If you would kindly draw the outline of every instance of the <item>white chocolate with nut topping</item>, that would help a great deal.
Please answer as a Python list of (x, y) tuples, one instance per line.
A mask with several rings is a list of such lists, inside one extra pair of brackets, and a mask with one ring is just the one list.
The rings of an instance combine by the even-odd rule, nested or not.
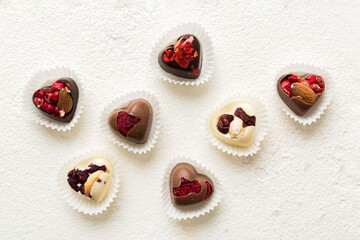
[(84, 170), (89, 169), (89, 165), (92, 164), (99, 166), (99, 167), (105, 165), (107, 171), (98, 170), (90, 174), (84, 184), (84, 195), (92, 199), (92, 200), (100, 202), (106, 197), (108, 191), (111, 184), (112, 176), (113, 171), (111, 162), (109, 160), (102, 158), (98, 157), (88, 160), (90, 161), (85, 161), (77, 165), (76, 168), (83, 171)]
[[(228, 144), (240, 147), (246, 147), (250, 145), (255, 134), (255, 126), (249, 126), (243, 127), (243, 121), (239, 117), (234, 114), (237, 108), (242, 108), (247, 115), (251, 117), (256, 115), (256, 111), (253, 106), (248, 103), (244, 101), (240, 101), (230, 105), (227, 107), (219, 111), (211, 118), (210, 123), (210, 128), (214, 136), (220, 140)], [(234, 119), (230, 122), (229, 131), (225, 134), (219, 131), (217, 127), (220, 118), (223, 114), (227, 114), (232, 115)]]

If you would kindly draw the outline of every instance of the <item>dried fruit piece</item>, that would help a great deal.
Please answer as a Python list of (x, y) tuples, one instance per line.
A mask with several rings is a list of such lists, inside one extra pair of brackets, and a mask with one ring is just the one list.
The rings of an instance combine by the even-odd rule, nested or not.
[(129, 131), (137, 124), (142, 120), (139, 117), (130, 115), (127, 112), (123, 111), (122, 111), (118, 113), (117, 120), (117, 127), (119, 131), (122, 135), (126, 137)]
[(111, 181), (112, 171), (111, 163), (106, 159), (97, 157), (87, 162), (79, 163), (79, 166), (74, 167), (67, 175), (67, 180), (71, 188), (77, 192), (79, 192), (85, 196), (90, 198), (96, 201), (101, 201), (104, 199), (109, 188), (109, 184), (105, 185), (105, 181)]
[(314, 91), (308, 86), (302, 83), (293, 83), (291, 89), (292, 90), (294, 97), (299, 97), (305, 102), (310, 105), (312, 105), (315, 103), (316, 99), (316, 95)]
[(255, 126), (256, 121), (256, 117), (255, 116), (251, 116), (247, 115), (247, 113), (241, 108), (237, 108), (235, 111), (234, 115), (235, 115), (240, 118), (243, 122), (243, 127), (251, 126)]
[[(77, 86), (74, 80), (69, 78), (61, 78), (53, 83), (51, 86), (42, 88), (36, 91), (33, 95), (33, 102), (36, 107), (48, 116), (59, 121), (64, 122), (70, 122), (74, 116), (79, 93)], [(73, 91), (70, 90), (73, 89)]]
[(191, 193), (195, 193), (196, 194), (200, 193), (201, 189), (201, 186), (197, 180), (193, 181), (189, 181), (189, 180), (182, 177), (180, 181), (180, 186), (175, 188), (173, 188), (173, 194), (176, 196), (185, 196)]
[(158, 61), (160, 65), (165, 71), (177, 76), (192, 79), (196, 79), (200, 74), (202, 61), (201, 50), (201, 46), (199, 41), (194, 35), (186, 34), (179, 37), (177, 41), (174, 45), (170, 45), (164, 49), (160, 52), (158, 57)]
[(170, 193), (172, 202), (176, 206), (188, 205), (197, 203), (203, 201), (207, 199), (211, 196), (214, 191), (214, 187), (213, 183), (210, 178), (203, 174), (199, 174), (196, 170), (191, 164), (183, 162), (184, 163), (178, 163), (172, 170), (170, 174)]
[(217, 128), (221, 133), (226, 134), (229, 132), (230, 124), (234, 119), (234, 116), (232, 115), (226, 114), (222, 114), (219, 118), (217, 125)]

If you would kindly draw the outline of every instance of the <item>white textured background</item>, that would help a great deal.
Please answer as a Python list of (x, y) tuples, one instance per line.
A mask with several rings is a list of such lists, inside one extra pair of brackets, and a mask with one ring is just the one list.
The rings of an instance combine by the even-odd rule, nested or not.
[[(360, 1), (309, 0), (305, 1), (149, 1), (145, 2), (125, 1), (23, 1), (0, 0), (0, 112), (1, 116), (0, 199), (0, 239), (360, 239), (360, 158), (359, 154), (360, 82)], [(74, 211), (58, 196), (55, 181), (60, 164), (71, 156), (98, 145), (118, 154), (122, 167), (122, 183), (118, 197), (107, 212), (98, 216), (88, 216)], [(215, 46), (217, 67), (211, 81), (200, 87), (175, 86), (157, 79), (148, 67), (149, 55), (154, 42), (167, 30), (179, 22), (195, 21), (203, 25), (211, 36)], [(263, 142), (261, 151), (252, 158), (231, 157), (215, 149), (203, 136), (200, 125), (208, 110), (223, 97), (238, 92), (255, 92), (267, 105), (272, 124), (269, 134)], [(24, 84), (36, 70), (49, 68), (56, 65), (69, 66), (82, 76), (87, 93), (85, 97), (87, 106), (76, 128), (64, 135), (31, 122), (30, 117), (23, 114), (19, 103)], [(163, 167), (168, 159), (179, 154), (187, 155), (204, 162), (215, 171), (225, 186), (226, 193), (220, 206), (205, 217), (181, 222), (169, 220), (162, 210), (159, 188)], [(158, 93), (162, 109), (162, 134), (155, 149), (149, 154), (140, 156), (132, 154), (111, 144), (98, 129), (99, 111), (104, 104), (125, 91), (144, 87)], [(278, 105), (271, 104), (277, 95), (274, 91), (274, 74), (282, 65), (297, 61), (324, 66), (335, 78), (333, 103), (318, 122), (309, 127), (301, 127), (283, 113)]]

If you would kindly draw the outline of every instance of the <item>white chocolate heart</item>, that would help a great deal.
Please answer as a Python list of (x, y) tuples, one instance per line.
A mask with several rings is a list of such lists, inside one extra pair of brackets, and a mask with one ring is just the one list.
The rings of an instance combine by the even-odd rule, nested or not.
[[(249, 126), (243, 127), (242, 125), (243, 121), (238, 117), (234, 114), (237, 108), (242, 108), (248, 116), (256, 116), (256, 111), (253, 106), (248, 103), (244, 101), (239, 101), (241, 102), (236, 102), (224, 108), (219, 111), (211, 118), (210, 123), (210, 128), (214, 136), (220, 140), (228, 144), (241, 147), (246, 147), (250, 145), (255, 134), (255, 126)], [(224, 134), (218, 130), (217, 126), (220, 116), (224, 114), (228, 114), (233, 116), (234, 120), (230, 124), (229, 133)]]

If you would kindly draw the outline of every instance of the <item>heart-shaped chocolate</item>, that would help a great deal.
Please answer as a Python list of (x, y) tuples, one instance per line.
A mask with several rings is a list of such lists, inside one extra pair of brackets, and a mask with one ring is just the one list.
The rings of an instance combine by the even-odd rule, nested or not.
[(252, 141), (253, 137), (255, 133), (256, 117), (256, 111), (253, 106), (249, 103), (244, 101), (239, 101), (241, 102), (236, 102), (220, 110), (214, 114), (210, 121), (210, 128), (214, 136), (220, 140), (228, 144), (235, 146), (242, 147), (246, 147), (250, 145)]
[(147, 100), (143, 99), (138, 99), (131, 101), (129, 105), (125, 108), (116, 109), (112, 112), (110, 114), (108, 118), (108, 124), (111, 130), (117, 135), (125, 138), (133, 142), (138, 144), (142, 144), (146, 142), (149, 136), (152, 123), (153, 113), (151, 105)]
[(202, 63), (201, 46), (199, 41), (194, 35), (186, 34), (179, 37), (175, 45), (170, 45), (164, 49), (159, 53), (158, 60), (159, 64), (163, 70), (174, 75), (185, 78), (191, 79), (195, 79), (199, 77), (201, 71)]
[(77, 85), (73, 79), (65, 77), (63, 77), (54, 82), (51, 86), (47, 86), (40, 89), (36, 91), (33, 95), (32, 99), (34, 104), (40, 112), (49, 117), (58, 121), (66, 123), (70, 122), (73, 118), (76, 111), (77, 104), (79, 95), (79, 90)]
[(290, 73), (284, 75), (280, 77), (277, 83), (277, 87), (278, 93), (281, 98), (288, 107), (297, 115), (302, 116), (306, 114), (309, 110), (316, 102), (322, 94), (325, 89), (325, 83), (324, 79), (320, 76), (312, 74), (306, 74), (299, 76)]
[(188, 205), (197, 203), (206, 200), (211, 196), (214, 191), (214, 185), (211, 179), (205, 175), (199, 174), (196, 170), (191, 164), (187, 163), (178, 163), (172, 170), (170, 177), (170, 192), (172, 201), (175, 206)]
[(106, 159), (102, 158), (96, 158), (80, 163), (67, 173), (67, 180), (70, 186), (74, 191), (78, 192), (87, 197), (95, 201), (102, 201), (106, 196), (111, 183), (112, 177), (112, 166), (110, 162)]

